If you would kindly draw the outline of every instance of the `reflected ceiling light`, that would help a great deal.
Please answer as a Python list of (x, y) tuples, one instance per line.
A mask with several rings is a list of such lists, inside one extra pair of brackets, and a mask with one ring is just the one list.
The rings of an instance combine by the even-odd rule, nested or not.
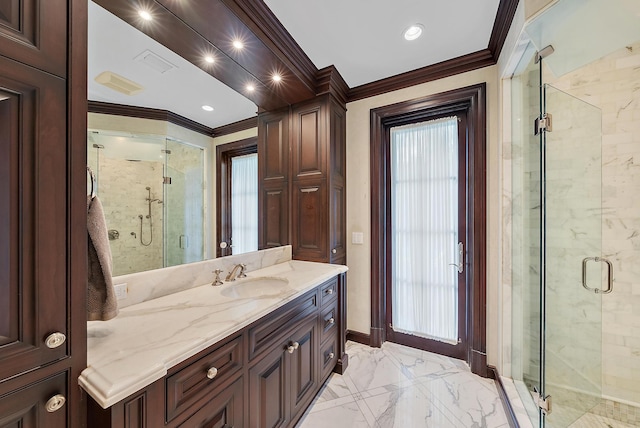
[(139, 16), (145, 20), (148, 21), (152, 20), (152, 16), (147, 10), (139, 9), (138, 12)]
[(403, 34), (404, 38), (409, 41), (415, 40), (420, 37), (425, 27), (421, 24), (414, 24), (404, 30)]
[(278, 82), (282, 81), (282, 76), (279, 74), (277, 73), (273, 75), (272, 78), (274, 82)]
[(208, 112), (210, 112), (214, 111), (214, 108), (211, 106), (207, 105), (203, 105), (202, 108), (204, 110)]
[(255, 90), (255, 86), (253, 84), (249, 84), (246, 86), (246, 90), (250, 92), (253, 92)]
[(242, 42), (242, 41), (236, 39), (236, 40), (233, 41), (233, 44), (234, 48), (239, 49), (237, 50), (243, 49), (244, 45)]
[(208, 56), (204, 56), (206, 57), (204, 58), (206, 62), (210, 64), (214, 63), (215, 60), (214, 60), (213, 56), (209, 55), (206, 55)]

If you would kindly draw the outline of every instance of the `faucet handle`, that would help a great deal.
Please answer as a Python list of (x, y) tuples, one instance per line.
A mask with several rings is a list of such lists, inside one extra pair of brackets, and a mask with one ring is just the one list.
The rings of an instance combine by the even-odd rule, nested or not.
[(246, 273), (245, 272), (246, 268), (246, 264), (240, 264), (240, 272), (238, 276), (238, 278), (243, 278), (247, 277)]
[(216, 275), (214, 280), (212, 283), (213, 286), (218, 286), (223, 284), (223, 282), (220, 278), (219, 275), (224, 271), (221, 269), (217, 269), (212, 272)]

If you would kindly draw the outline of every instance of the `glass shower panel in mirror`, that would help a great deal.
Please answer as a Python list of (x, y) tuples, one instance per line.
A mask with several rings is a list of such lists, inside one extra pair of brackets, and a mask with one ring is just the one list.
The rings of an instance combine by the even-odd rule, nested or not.
[[(112, 131), (90, 130), (88, 134), (88, 164), (94, 171), (96, 178), (96, 193), (103, 205), (112, 255), (114, 276), (149, 270), (203, 259), (204, 163), (203, 150), (180, 142), (168, 140), (165, 136), (151, 135), (137, 135)], [(171, 190), (166, 189), (174, 183), (177, 185)]]
[(203, 149), (167, 138), (165, 153), (166, 157), (165, 204), (166, 226), (164, 230), (165, 242), (165, 266), (171, 266), (203, 260), (204, 250), (204, 234), (205, 230), (204, 217), (204, 162)]

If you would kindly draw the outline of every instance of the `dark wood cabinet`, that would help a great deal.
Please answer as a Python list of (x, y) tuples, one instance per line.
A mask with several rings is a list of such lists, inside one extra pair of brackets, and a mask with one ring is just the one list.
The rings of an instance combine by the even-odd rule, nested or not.
[(340, 293), (344, 292), (344, 273), (327, 281), (227, 338), (172, 368), (165, 377), (107, 409), (103, 409), (90, 397), (88, 405), (88, 424), (91, 428), (224, 427), (248, 427), (255, 428), (294, 427), (333, 369), (341, 372), (347, 363), (344, 348), (345, 336), (338, 333), (344, 326), (345, 314), (339, 313)]
[[(86, 218), (85, 168), (86, 159), (86, 4), (75, 0), (0, 0), (0, 422), (0, 426), (63, 428), (84, 426), (84, 410), (79, 389), (71, 386), (86, 364)], [(74, 62), (67, 60), (72, 53), (77, 55)]]
[(278, 111), (260, 114), (258, 118), (258, 152), (259, 199), (259, 248), (263, 249), (290, 244), (289, 207), (290, 203), (289, 198), (289, 157), (289, 108)]
[(346, 110), (344, 105), (328, 94), (293, 106), (289, 109), (260, 114), (258, 123), (260, 195), (260, 238), (259, 247), (264, 248), (291, 243), (294, 259), (345, 264), (346, 260)]
[(0, 398), (0, 427), (11, 427), (30, 428), (45, 427), (68, 427), (69, 417), (68, 406), (66, 402), (68, 396), (67, 373), (60, 373)]

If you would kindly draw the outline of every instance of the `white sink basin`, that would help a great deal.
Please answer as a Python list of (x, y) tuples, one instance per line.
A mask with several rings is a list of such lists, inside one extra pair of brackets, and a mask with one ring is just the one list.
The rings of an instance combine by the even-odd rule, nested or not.
[(260, 277), (256, 278), (250, 278), (239, 280), (230, 284), (225, 283), (221, 292), (222, 296), (233, 298), (258, 298), (263, 297), (272, 298), (291, 290), (286, 279), (270, 277)]

